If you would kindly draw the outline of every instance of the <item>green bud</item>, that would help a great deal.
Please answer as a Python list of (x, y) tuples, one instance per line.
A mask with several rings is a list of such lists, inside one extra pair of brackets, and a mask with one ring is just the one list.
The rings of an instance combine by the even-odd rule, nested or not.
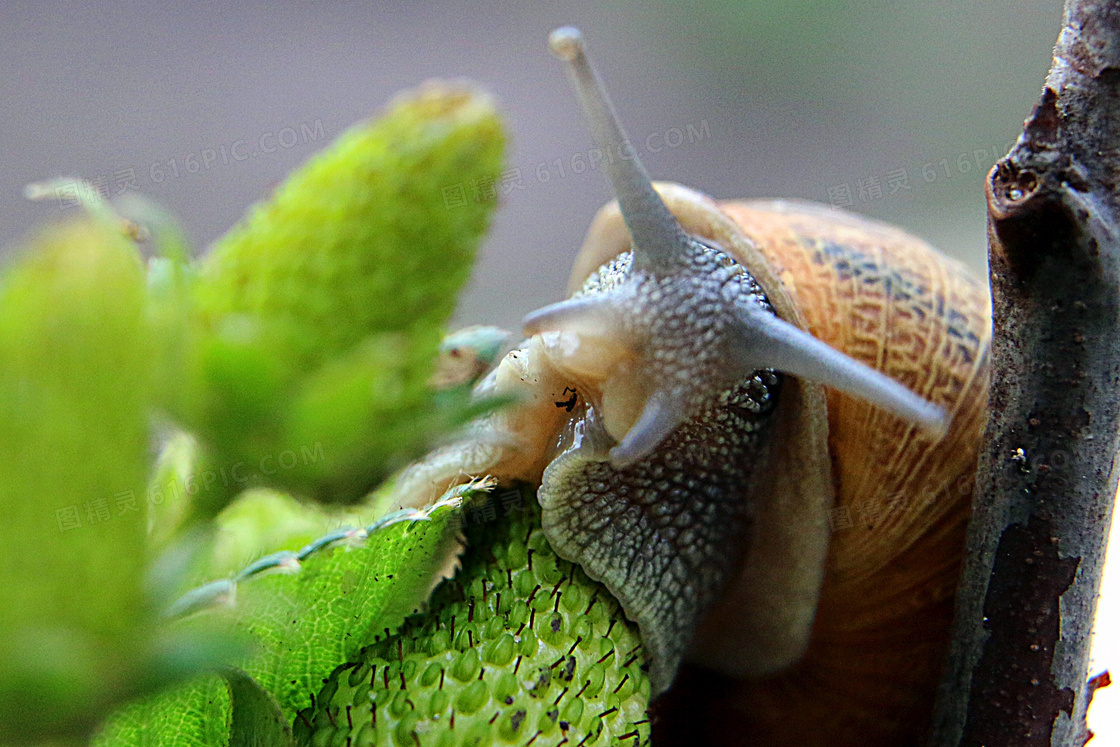
[[(458, 575), (435, 589), (427, 611), (410, 619), (400, 630), (405, 631), (375, 647), (395, 658), (398, 636), (411, 637), (412, 651), (426, 652), (427, 662), (417, 659), (419, 676), (407, 683), (409, 690), (401, 691), (399, 679), (375, 677), (370, 697), (392, 703), (388, 726), (380, 726), (371, 744), (390, 745), (405, 737), (420, 745), (526, 743), (538, 732), (553, 744), (564, 736), (570, 744), (614, 744), (621, 735), (636, 732), (641, 743), (649, 739), (648, 705), (649, 688), (640, 656), (626, 668), (614, 651), (641, 651), (637, 627), (628, 622), (603, 588), (571, 564), (555, 556), (538, 530), (532, 537), (534, 571), (528, 571), (528, 553), (500, 552), (518, 546), (540, 519), (534, 499), (523, 515), (467, 526), (467, 548)], [(557, 604), (554, 596), (546, 610), (534, 613), (534, 626), (529, 625), (531, 605), (526, 601), (538, 582), (534, 580), (527, 594), (518, 594), (520, 578), (534, 579), (538, 563), (564, 579), (562, 593), (580, 597), (576, 605)], [(308, 717), (316, 731), (331, 729), (326, 711), (332, 703), (317, 697), (317, 710)], [(494, 613), (492, 605), (483, 603), (478, 579), (502, 581), (487, 591), (487, 600), (500, 591), (504, 613)], [(473, 645), (460, 650), (448, 646), (450, 620), (455, 619), (455, 642), (471, 638)], [(593, 597), (600, 615), (583, 614)], [(400, 706), (406, 693), (417, 710)], [(535, 594), (547, 600), (551, 586)], [(513, 567), (507, 561), (520, 558), (525, 565)], [(431, 640), (443, 633), (441, 645), (431, 645)], [(429, 622), (443, 621), (439, 631)], [(496, 557), (501, 573), (493, 573)], [(614, 708), (605, 718), (597, 716)]]
[[(217, 243), (203, 261), (192, 289), (194, 324), (187, 367), (191, 396), (181, 398), (181, 418), (201, 437), (210, 471), (241, 462), (252, 483), (292, 491), (328, 502), (354, 502), (423, 449), (439, 432), (460, 423), (470, 411), (464, 386), (437, 392), (431, 384), (442, 336), (494, 208), (494, 198), (448, 207), (445, 188), (491, 178), (501, 172), (505, 134), (488, 96), (463, 84), (431, 83), (399, 97), (382, 117), (358, 124), (292, 176)], [(480, 364), (497, 354), (498, 333), (490, 330), (469, 333), (455, 344), (475, 352)], [(196, 500), (200, 513), (217, 512), (244, 484), (208, 486)]]

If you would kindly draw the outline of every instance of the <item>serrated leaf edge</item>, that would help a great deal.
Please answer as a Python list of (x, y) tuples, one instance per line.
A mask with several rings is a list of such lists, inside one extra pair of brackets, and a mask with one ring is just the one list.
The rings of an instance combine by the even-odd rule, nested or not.
[(492, 490), (497, 481), (490, 477), (483, 477), (452, 487), (436, 502), (423, 508), (403, 508), (386, 514), (365, 527), (341, 526), (310, 542), (298, 551), (282, 551), (263, 556), (228, 577), (203, 584), (184, 593), (169, 606), (164, 614), (165, 619), (177, 619), (208, 610), (235, 606), (239, 584), (250, 581), (255, 578), (275, 573), (298, 574), (306, 561), (339, 547), (360, 547), (372, 536), (396, 524), (427, 522), (439, 511), (460, 508), (464, 499), (472, 493)]

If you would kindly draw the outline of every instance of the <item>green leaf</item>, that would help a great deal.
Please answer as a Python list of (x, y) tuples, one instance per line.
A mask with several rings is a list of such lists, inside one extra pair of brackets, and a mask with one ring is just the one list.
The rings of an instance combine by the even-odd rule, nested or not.
[(215, 674), (205, 676), (150, 697), (130, 704), (113, 715), (93, 742), (94, 747), (227, 747), (230, 743), (230, 731), (232, 720), (232, 710), (229, 690), (222, 678)]
[[(179, 431), (166, 439), (148, 489), (149, 509), (152, 519), (151, 538), (158, 548), (176, 540), (175, 549), (187, 554), (184, 558), (166, 557), (168, 561), (179, 561), (177, 565), (163, 564), (167, 571), (156, 576), (158, 592), (172, 595), (163, 601), (170, 603), (176, 596), (213, 579), (230, 578), (261, 555), (281, 550), (297, 550), (341, 524), (365, 525), (385, 513), (392, 492), (391, 485), (382, 486), (362, 503), (348, 507), (326, 507), (298, 500), (290, 495), (265, 488), (253, 488), (245, 491), (216, 518), (213, 534), (207, 533), (201, 542), (190, 546), (191, 535), (178, 535), (191, 496), (199, 491), (205, 481), (230, 481), (247, 483), (247, 473), (241, 468), (220, 473), (208, 473), (198, 468), (198, 443), (191, 435)], [(297, 457), (311, 462), (323, 458), (314, 449), (300, 453)]]
[(0, 513), (5, 525), (0, 541), (0, 739), (27, 742), (39, 735), (86, 734), (104, 706), (131, 694), (140, 676), (135, 670), (149, 643), (151, 617), (141, 585), (146, 559), (146, 506), (143, 493), (148, 451), (148, 413), (152, 379), (150, 333), (146, 325), (144, 281), (140, 261), (131, 244), (111, 226), (88, 220), (50, 227), (36, 239), (30, 249), (0, 280)]
[(167, 437), (157, 459), (147, 490), (150, 529), (149, 540), (154, 552), (162, 551), (174, 540), (189, 511), (191, 492), (197, 492), (198, 488), (191, 480), (197, 477), (195, 472), (198, 456), (198, 445), (195, 438), (185, 432), (174, 432)]
[(243, 494), (217, 518), (218, 529), (211, 558), (196, 582), (225, 577), (232, 578), (264, 554), (282, 551), (298, 551), (319, 538), (343, 525), (362, 526), (371, 523), (378, 514), (376, 509), (368, 503), (342, 511), (298, 501), (289, 495), (266, 489), (254, 489)]
[[(399, 98), (382, 118), (357, 125), (293, 176), (218, 243), (202, 264), (194, 289), (197, 323), (190, 392), (181, 416), (202, 440), (209, 470), (229, 469), (241, 463), (253, 482), (331, 502), (355, 502), (392, 470), (419, 454), (437, 432), (466, 418), (465, 401), (453, 399), (450, 407), (440, 408), (429, 384), (441, 338), (495, 204), (494, 190), (481, 189), (485, 199), (448, 203), (447, 189), (470, 192), (472, 185), (491, 183), (501, 170), (505, 136), (488, 97), (462, 85), (430, 84)], [(237, 485), (213, 485), (199, 496), (205, 513), (218, 511), (236, 492)], [(271, 470), (287, 452), (297, 453), (319, 450), (322, 460)]]
[[(362, 530), (364, 542), (345, 538), (337, 531), (307, 543), (297, 551), (284, 550), (259, 558), (225, 580), (229, 607), (218, 596), (195, 606), (206, 610), (180, 622), (217, 625), (246, 634), (256, 645), (253, 656), (228, 663), (239, 667), (278, 702), (287, 724), (305, 707), (331, 671), (377, 637), (395, 631), (405, 617), (421, 607), (457, 551), (459, 503), (467, 489), (458, 489), (426, 511), (405, 511), (387, 515)], [(98, 747), (164, 743), (136, 741), (166, 734), (160, 723), (179, 711), (192, 714), (190, 719), (179, 718), (181, 732), (171, 744), (203, 744), (228, 723), (229, 701), (208, 691), (185, 686), (168, 698), (154, 698), (113, 717)], [(325, 520), (325, 513), (263, 490), (243, 496), (222, 518), (217, 545), (220, 567), (239, 555), (258, 530), (279, 538), (289, 547), (307, 528)], [(267, 507), (279, 508), (278, 516), (267, 513)]]
[(365, 645), (397, 628), (403, 619), (424, 604), (440, 573), (457, 550), (458, 498), (441, 501), (425, 513), (426, 520), (407, 519), (390, 525), (391, 516), (374, 525), (364, 546), (325, 548), (306, 557), (298, 574), (272, 575), (240, 582), (238, 589), (237, 625), (249, 633), (259, 644), (259, 651), (243, 668), (276, 697), (290, 720), (299, 709), (309, 706), (311, 696), (335, 667), (353, 657)]
[(285, 718), (276, 700), (247, 674), (235, 668), (222, 672), (228, 685), (232, 704), (232, 721), (230, 729), (230, 747), (292, 747), (292, 731), (290, 722)]

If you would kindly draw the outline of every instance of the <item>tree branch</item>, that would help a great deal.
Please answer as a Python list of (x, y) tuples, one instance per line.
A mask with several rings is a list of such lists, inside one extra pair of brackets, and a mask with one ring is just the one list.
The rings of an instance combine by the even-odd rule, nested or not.
[(1091, 630), (1118, 474), (1114, 460), (1120, 445), (1120, 199), (1120, 5), (1102, 0), (1068, 0), (1053, 63), (1040, 99), (1013, 149), (988, 176), (989, 252), (994, 321), (991, 414), (980, 459), (977, 494), (967, 544), (950, 657), (935, 716), (933, 745), (1082, 745), (1086, 739), (1085, 713), (1091, 693), (1086, 684)]

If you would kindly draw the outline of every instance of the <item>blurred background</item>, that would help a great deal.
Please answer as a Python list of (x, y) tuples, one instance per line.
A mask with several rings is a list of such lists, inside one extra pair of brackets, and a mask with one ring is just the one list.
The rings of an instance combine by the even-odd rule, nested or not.
[[(610, 197), (603, 176), (590, 166), (591, 138), (560, 64), (547, 53), (545, 37), (558, 24), (579, 24), (641, 158), (654, 178), (675, 180), (720, 197), (796, 197), (828, 203), (903, 226), (984, 273), (984, 173), (1007, 151), (1039, 94), (1060, 25), (1060, 1), (1012, 0), (839, 4), (825, 0), (723, 0), (536, 3), (270, 3), (7, 2), (0, 4), (0, 247), (8, 249), (37, 224), (78, 210), (79, 188), (41, 204), (23, 199), (24, 185), (50, 177), (79, 175), (106, 193), (144, 192), (174, 211), (200, 252), (288, 173), (356, 121), (378, 111), (395, 92), (430, 77), (469, 77), (496, 95), (513, 137), (508, 169), (496, 184), (502, 205), (457, 319), (464, 324), (484, 322), (515, 328), (524, 312), (562, 297), (571, 261), (595, 210)], [(1102, 605), (1096, 669), (1119, 666), (1120, 579), (1110, 577)], [(1093, 716), (1100, 744), (1120, 744), (1120, 723), (1106, 724), (1120, 698), (1102, 689)], [(478, 185), (449, 185), (448, 200), (472, 199)]]
[(513, 135), (508, 174), (497, 186), (503, 203), (459, 318), (515, 326), (525, 311), (558, 298), (593, 213), (609, 196), (604, 177), (588, 165), (591, 136), (560, 64), (545, 48), (548, 30), (563, 23), (580, 24), (632, 139), (653, 177), (676, 180), (720, 197), (798, 197), (843, 206), (908, 228), (982, 272), (984, 239), (983, 174), (1004, 154), (1039, 95), (1060, 21), (1060, 3), (993, 0), (983, 4), (903, 2), (840, 5), (823, 0), (575, 3), (263, 3), (195, 3), (172, 7), (142, 2), (0, 3), (0, 132), (4, 133), (0, 174), (0, 244), (5, 246), (55, 211), (78, 210), (71, 199), (35, 204), (21, 198), (23, 185), (47, 177), (78, 175), (111, 192), (143, 191), (175, 211), (200, 250), (292, 170), (354, 122), (379, 110), (394, 93), (430, 77), (470, 77), (494, 92)]

